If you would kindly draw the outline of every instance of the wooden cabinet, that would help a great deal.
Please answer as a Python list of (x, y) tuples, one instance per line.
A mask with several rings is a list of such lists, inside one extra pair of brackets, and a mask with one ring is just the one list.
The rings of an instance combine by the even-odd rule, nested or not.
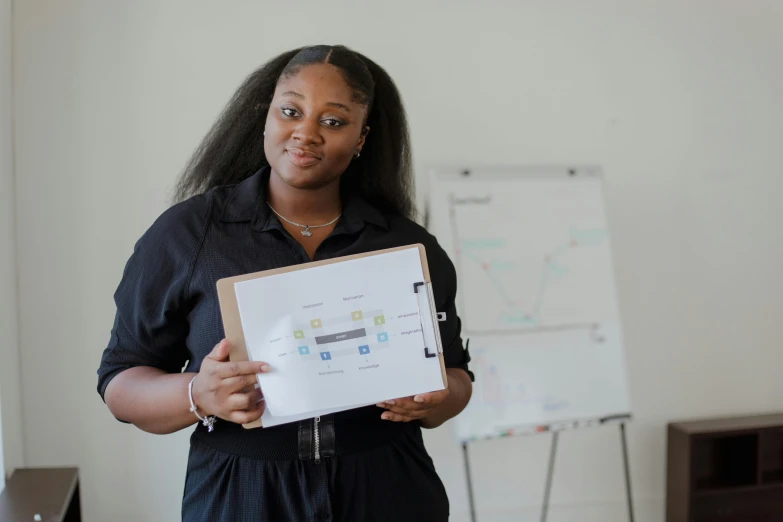
[(783, 521), (783, 414), (711, 419), (672, 423), (668, 424), (667, 449), (667, 522), (750, 522)]
[(44, 522), (81, 522), (81, 512), (78, 473), (77, 468), (25, 468), (15, 470), (7, 482), (5, 490), (0, 495), (0, 522), (33, 522), (37, 520)]

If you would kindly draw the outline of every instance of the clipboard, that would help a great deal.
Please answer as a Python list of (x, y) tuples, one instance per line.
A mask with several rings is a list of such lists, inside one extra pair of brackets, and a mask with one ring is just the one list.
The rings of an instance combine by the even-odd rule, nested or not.
[[(436, 312), (433, 289), (424, 244), (417, 243), (403, 246), (300, 264), (230, 277), (218, 280), (216, 284), (225, 336), (230, 345), (229, 357), (231, 361), (246, 361), (250, 360), (234, 284), (255, 279), (357, 259), (366, 258), (414, 248), (418, 248), (424, 281), (411, 281), (411, 292), (416, 295), (419, 308), (418, 315), (425, 344), (423, 357), (428, 358), (438, 357), (444, 389), (448, 388), (448, 382), (441, 338), (438, 323), (446, 320), (445, 313)], [(245, 429), (264, 427), (260, 418), (252, 423), (242, 424)], [(425, 326), (423, 317), (429, 318), (432, 334), (428, 336), (429, 331)]]

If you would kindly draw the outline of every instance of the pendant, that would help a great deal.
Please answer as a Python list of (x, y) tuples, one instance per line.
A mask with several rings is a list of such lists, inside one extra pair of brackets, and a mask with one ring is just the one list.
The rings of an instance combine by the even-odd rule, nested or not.
[(306, 226), (301, 232), (302, 235), (308, 237), (312, 235), (312, 233), (309, 229), (309, 226)]

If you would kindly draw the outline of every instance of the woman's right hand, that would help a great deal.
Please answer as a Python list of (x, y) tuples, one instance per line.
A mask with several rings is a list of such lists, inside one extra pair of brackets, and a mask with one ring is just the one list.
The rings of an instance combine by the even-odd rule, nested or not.
[(264, 411), (265, 404), (262, 400), (262, 392), (256, 387), (257, 381), (256, 374), (270, 371), (269, 364), (261, 362), (229, 361), (229, 342), (224, 338), (202, 362), (200, 370), (193, 382), (192, 391), (194, 402), (201, 416), (213, 415), (222, 419), (239, 424), (250, 423), (260, 418)]

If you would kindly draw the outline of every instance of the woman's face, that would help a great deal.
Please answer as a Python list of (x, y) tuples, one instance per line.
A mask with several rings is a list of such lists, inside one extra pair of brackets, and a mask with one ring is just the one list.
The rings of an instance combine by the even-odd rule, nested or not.
[(266, 157), (274, 173), (290, 186), (303, 189), (319, 189), (338, 179), (364, 144), (367, 129), (363, 127), (367, 107), (353, 100), (353, 92), (337, 68), (327, 64), (315, 64), (303, 67), (298, 73), (283, 80), (276, 87), (266, 121), (264, 148)]

